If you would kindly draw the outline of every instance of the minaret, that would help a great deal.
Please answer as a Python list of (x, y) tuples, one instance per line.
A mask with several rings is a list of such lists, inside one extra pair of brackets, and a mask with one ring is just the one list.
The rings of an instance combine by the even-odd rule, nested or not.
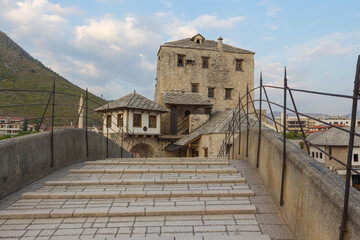
[(83, 97), (81, 93), (81, 95), (79, 105), (78, 114), (79, 112), (79, 128), (83, 128), (84, 127), (83, 124), (83, 111), (84, 113), (83, 104)]

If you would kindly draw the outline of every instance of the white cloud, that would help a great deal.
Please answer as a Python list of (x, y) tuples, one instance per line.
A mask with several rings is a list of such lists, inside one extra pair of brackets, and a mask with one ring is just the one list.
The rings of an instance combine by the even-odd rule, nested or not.
[(242, 21), (246, 18), (242, 16), (239, 16), (233, 17), (226, 19), (218, 19), (217, 14), (212, 14), (214, 15), (203, 15), (190, 22), (195, 26), (201, 28), (206, 28), (219, 29), (226, 28), (228, 29), (233, 27), (235, 23)]
[(163, 0), (162, 3), (168, 8), (170, 8), (171, 7), (173, 3), (169, 1)]
[(64, 29), (68, 29), (71, 28), (69, 21), (65, 18), (70, 15), (77, 14), (81, 14), (81, 11), (75, 8), (69, 7), (62, 7), (58, 4), (54, 4), (46, 0), (33, 0), (17, 1), (0, 0), (0, 4), (2, 7), (0, 10), (0, 21), (6, 22), (8, 27), (12, 29), (11, 36), (16, 39), (25, 38), (29, 41), (33, 41), (34, 43), (41, 44), (46, 38), (55, 39), (62, 35)]
[[(97, 93), (102, 93), (109, 99), (113, 99), (137, 89), (139, 93), (143, 92), (152, 99), (156, 73), (156, 54), (161, 44), (170, 39), (174, 40), (191, 37), (200, 31), (216, 29), (230, 29), (243, 20), (243, 16), (235, 16), (227, 18), (221, 18), (216, 14), (208, 14), (199, 16), (193, 19), (182, 20), (173, 13), (159, 13), (142, 17), (131, 15), (120, 17), (109, 14), (94, 18), (90, 18), (75, 26), (71, 24), (70, 17), (75, 14), (85, 16), (80, 10), (53, 3), (48, 0), (26, 0), (20, 1), (0, 0), (0, 26), (7, 26), (4, 31), (33, 55), (46, 65), (75, 84), (83, 88), (87, 87)], [(108, 0), (108, 4), (122, 1)], [(163, 4), (172, 4), (165, 0)]]
[(152, 64), (151, 62), (147, 61), (146, 56), (142, 55), (144, 54), (139, 54), (139, 56), (141, 59), (141, 65), (143, 69), (150, 71), (152, 71), (156, 70), (156, 64)]
[(170, 36), (170, 40), (175, 40), (189, 37), (194, 35), (202, 30), (217, 30), (222, 29), (222, 30), (226, 29), (228, 30), (234, 28), (235, 24), (244, 20), (246, 18), (243, 16), (238, 16), (232, 17), (225, 19), (219, 19), (218, 15), (214, 13), (210, 15), (208, 14), (199, 16), (193, 20), (188, 20), (186, 21), (178, 19), (172, 12), (159, 12), (154, 15), (158, 21), (163, 23), (167, 23), (164, 28), (164, 32)]
[(356, 41), (360, 36), (360, 32), (342, 33), (337, 32), (333, 34), (324, 36), (319, 38), (309, 40), (296, 46), (294, 46), (289, 50), (292, 55), (290, 58), (291, 61), (298, 61), (302, 62), (307, 61), (311, 61), (315, 57), (319, 57), (335, 55), (336, 56), (341, 55), (345, 55), (354, 52), (358, 50), (360, 46), (360, 41)]
[(274, 37), (263, 37), (263, 40), (274, 40)]
[(283, 10), (283, 9), (276, 6), (271, 6), (269, 7), (268, 8), (266, 14), (266, 16), (273, 17), (277, 17), (277, 15), (275, 15)]

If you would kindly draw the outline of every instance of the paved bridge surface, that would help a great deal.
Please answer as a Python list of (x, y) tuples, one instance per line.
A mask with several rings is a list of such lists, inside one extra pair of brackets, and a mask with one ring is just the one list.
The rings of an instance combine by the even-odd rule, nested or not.
[(209, 240), (213, 239), (236, 240), (288, 240), (293, 238), (278, 211), (276, 205), (263, 186), (256, 173), (246, 161), (236, 160), (229, 161), (225, 158), (155, 158), (153, 159), (108, 159), (75, 164), (54, 173), (1, 200), (0, 205), (0, 238), (13, 239), (138, 239), (178, 240), (183, 239)]

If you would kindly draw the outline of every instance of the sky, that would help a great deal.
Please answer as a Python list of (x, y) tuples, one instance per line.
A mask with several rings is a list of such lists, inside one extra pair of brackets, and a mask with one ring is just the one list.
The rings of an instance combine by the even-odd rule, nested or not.
[[(219, 36), (223, 37), (224, 43), (256, 52), (255, 57), (255, 86), (259, 86), (259, 74), (262, 70), (264, 84), (282, 86), (284, 67), (287, 67), (289, 87), (296, 88), (352, 95), (356, 63), (360, 48), (360, 1), (356, 0), (339, 1), (335, 0), (209, 0), (183, 1), (167, 0), (66, 0), (61, 1), (49, 0), (0, 0), (0, 31), (4, 32), (33, 56), (71, 82), (109, 100), (116, 99), (135, 90), (153, 100), (155, 86), (157, 53), (161, 44), (170, 41), (191, 37), (200, 32), (207, 40), (217, 40)], [(350, 113), (352, 101), (339, 99), (319, 97), (294, 93), (298, 109), (303, 112), (317, 112), (334, 115)], [(282, 103), (282, 92), (269, 90), (270, 97), (275, 101)]]

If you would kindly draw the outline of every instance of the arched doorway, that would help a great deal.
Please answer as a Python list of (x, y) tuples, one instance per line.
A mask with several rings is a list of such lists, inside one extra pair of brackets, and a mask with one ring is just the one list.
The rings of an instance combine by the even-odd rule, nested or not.
[(155, 152), (153, 148), (148, 144), (143, 143), (139, 143), (132, 147), (130, 151), (131, 153), (136, 153), (136, 157), (145, 158), (155, 157)]

